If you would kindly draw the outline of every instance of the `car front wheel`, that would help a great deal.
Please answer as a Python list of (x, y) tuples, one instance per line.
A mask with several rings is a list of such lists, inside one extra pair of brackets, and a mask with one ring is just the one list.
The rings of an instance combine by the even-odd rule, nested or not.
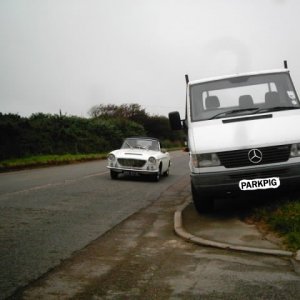
[(162, 167), (160, 164), (159, 171), (153, 175), (153, 179), (156, 183), (157, 182), (160, 180), (161, 176)]
[(157, 182), (159, 181), (161, 176), (160, 177), (160, 172), (158, 172), (153, 175), (153, 179), (156, 183)]
[(170, 161), (167, 169), (163, 174), (165, 177), (169, 176), (170, 163)]
[(116, 172), (112, 170), (110, 170), (110, 175), (112, 180), (113, 179), (114, 180), (118, 178), (118, 172)]

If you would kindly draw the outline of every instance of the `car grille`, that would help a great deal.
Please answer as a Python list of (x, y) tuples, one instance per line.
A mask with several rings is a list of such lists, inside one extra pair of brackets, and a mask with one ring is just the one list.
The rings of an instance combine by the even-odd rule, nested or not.
[(123, 159), (118, 159), (118, 163), (123, 166), (126, 167), (140, 168), (144, 166), (146, 162), (146, 160), (129, 159), (127, 159), (121, 158)]
[[(245, 167), (246, 166), (260, 165), (287, 161), (289, 158), (291, 145), (279, 145), (281, 146), (276, 146), (257, 148), (253, 148), (233, 151), (219, 152), (217, 154), (222, 164), (227, 168)], [(252, 149), (259, 149), (262, 153), (262, 159), (259, 163), (255, 164), (250, 161), (248, 157), (248, 152)]]

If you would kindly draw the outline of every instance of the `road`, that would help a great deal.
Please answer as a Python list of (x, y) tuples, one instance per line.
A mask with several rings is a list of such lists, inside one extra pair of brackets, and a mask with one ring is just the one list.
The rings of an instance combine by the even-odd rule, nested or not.
[[(191, 200), (191, 194), (188, 174), (162, 192), (158, 199), (125, 220), (81, 250), (75, 253), (55, 268), (28, 286), (14, 294), (12, 300), (27, 300), (38, 299), (42, 300), (97, 299), (133, 299), (140, 300), (149, 299), (153, 300), (178, 299), (193, 300), (198, 299), (241, 300), (253, 299), (267, 300), (271, 299), (290, 300), (298, 300), (300, 293), (300, 266), (288, 258), (250, 253), (236, 252), (228, 250), (205, 247), (188, 242), (175, 235), (173, 219), (175, 210), (184, 203)], [(231, 234), (231, 238), (235, 236), (237, 227), (244, 226), (237, 218), (224, 218), (220, 211), (213, 213), (210, 217), (224, 223), (228, 230), (227, 237)], [(243, 235), (247, 239), (253, 239), (254, 227), (249, 234)], [(227, 223), (235, 223), (232, 229)], [(197, 216), (201, 220), (207, 216)], [(230, 208), (237, 212), (234, 205)], [(187, 212), (189, 219), (193, 216)]]
[(107, 170), (105, 161), (99, 161), (63, 166), (30, 170), (0, 174), (0, 271), (0, 299), (6, 298), (19, 288), (29, 283), (56, 266), (63, 260), (69, 257), (76, 251), (81, 249), (130, 216), (141, 209), (146, 207), (158, 198), (160, 194), (189, 172), (187, 163), (188, 155), (179, 151), (171, 153), (173, 163), (170, 172), (170, 176), (157, 183), (148, 180), (136, 178), (112, 181)]

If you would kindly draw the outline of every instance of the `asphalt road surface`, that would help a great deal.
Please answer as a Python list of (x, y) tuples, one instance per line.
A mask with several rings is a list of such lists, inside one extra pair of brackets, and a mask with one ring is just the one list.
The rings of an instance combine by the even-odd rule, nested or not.
[(69, 257), (76, 251), (81, 249), (127, 218), (155, 201), (162, 192), (188, 174), (188, 155), (183, 152), (171, 152), (172, 164), (169, 177), (164, 177), (157, 183), (146, 179), (134, 178), (122, 178), (116, 181), (111, 180), (106, 167), (106, 161), (97, 161), (72, 165), (29, 170), (0, 174), (0, 295), (0, 299), (4, 299), (12, 294), (19, 288), (31, 282), (49, 270), (60, 264), (61, 261)]
[[(45, 300), (109, 299), (162, 300), (168, 299), (177, 300), (193, 300), (197, 299), (206, 300), (271, 300), (298, 300), (300, 293), (300, 269), (298, 264), (289, 258), (241, 252), (205, 247), (188, 242), (177, 236), (174, 232), (174, 211), (184, 203), (191, 200), (191, 194), (188, 174), (162, 192), (158, 199), (129, 217), (81, 250), (76, 252), (69, 258), (40, 278), (13, 295), (12, 300), (30, 300), (34, 299)], [(245, 227), (239, 220), (238, 210), (245, 210), (231, 203), (230, 208), (233, 213), (223, 215), (221, 211), (213, 213), (209, 216), (197, 215), (192, 205), (186, 215), (189, 221), (198, 221), (208, 217), (226, 226), (226, 236), (232, 240), (241, 226)], [(248, 231), (244, 229), (244, 238), (253, 240), (254, 228)]]

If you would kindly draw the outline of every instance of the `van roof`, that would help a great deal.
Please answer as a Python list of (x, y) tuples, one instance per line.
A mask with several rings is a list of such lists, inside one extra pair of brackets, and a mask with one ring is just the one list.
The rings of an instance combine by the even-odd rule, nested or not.
[(207, 78), (199, 80), (190, 81), (188, 85), (192, 85), (207, 82), (215, 81), (224, 79), (240, 77), (247, 76), (260, 75), (265, 74), (284, 73), (289, 73), (289, 70), (287, 69), (277, 69), (275, 70), (269, 70), (256, 72), (240, 73), (229, 75), (214, 77)]

